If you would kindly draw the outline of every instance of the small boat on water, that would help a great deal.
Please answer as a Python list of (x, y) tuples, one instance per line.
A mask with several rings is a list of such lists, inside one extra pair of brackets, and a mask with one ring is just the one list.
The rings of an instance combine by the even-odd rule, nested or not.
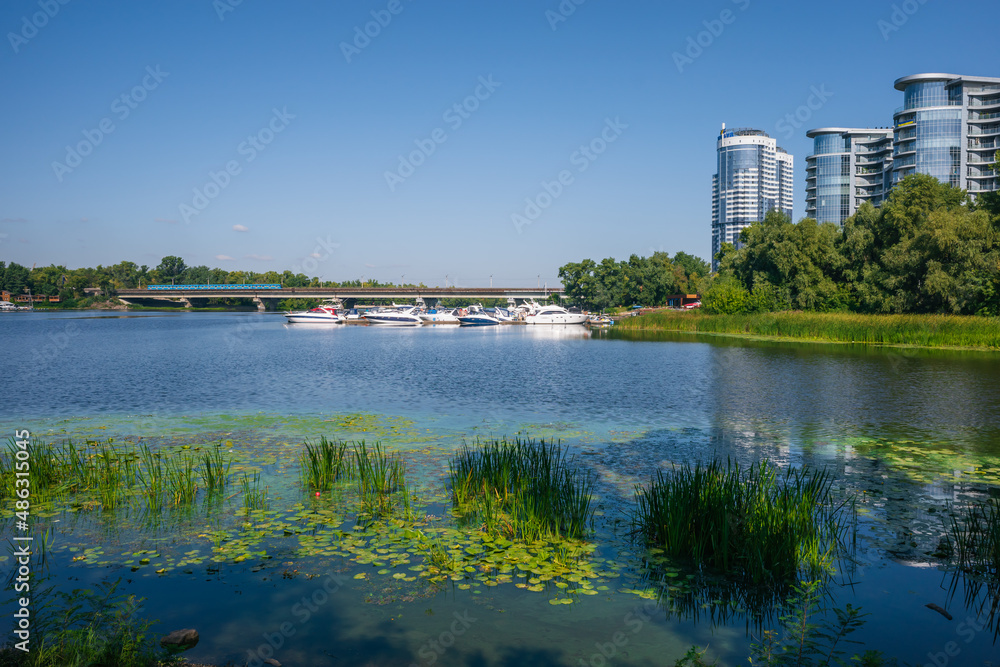
[(602, 314), (599, 315), (595, 314), (589, 317), (587, 324), (592, 327), (602, 328), (611, 326), (614, 324), (614, 320), (609, 316)]
[(417, 312), (419, 307), (415, 306), (395, 306), (391, 308), (381, 308), (377, 310), (368, 312), (363, 315), (363, 319), (374, 325), (409, 326), (419, 326), (423, 323)]
[(345, 317), (342, 313), (338, 312), (335, 304), (331, 303), (325, 303), (306, 311), (300, 311), (288, 312), (284, 315), (287, 319), (288, 323), (309, 323), (337, 324), (345, 322)]
[(483, 326), (500, 325), (500, 320), (485, 311), (480, 304), (474, 304), (465, 309), (460, 309), (457, 313), (457, 318), (462, 326)]

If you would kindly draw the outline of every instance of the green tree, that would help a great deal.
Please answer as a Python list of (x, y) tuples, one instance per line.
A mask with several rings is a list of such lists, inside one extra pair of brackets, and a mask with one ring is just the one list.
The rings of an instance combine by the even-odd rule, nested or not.
[(13, 296), (24, 293), (25, 288), (29, 286), (30, 269), (15, 262), (11, 262), (5, 269), (3, 279), (3, 288), (10, 292)]
[(767, 213), (764, 220), (753, 224), (741, 232), (741, 248), (727, 254), (721, 265), (740, 281), (749, 293), (758, 286), (777, 303), (786, 302), (794, 308), (809, 310), (830, 310), (844, 307), (843, 296), (834, 279), (840, 271), (843, 262), (836, 245), (840, 235), (839, 227), (831, 223), (818, 224), (814, 219), (806, 219), (794, 224), (788, 216), (773, 210)]
[(167, 256), (162, 258), (161, 262), (156, 268), (159, 278), (165, 282), (177, 282), (187, 268), (183, 259), (176, 256)]

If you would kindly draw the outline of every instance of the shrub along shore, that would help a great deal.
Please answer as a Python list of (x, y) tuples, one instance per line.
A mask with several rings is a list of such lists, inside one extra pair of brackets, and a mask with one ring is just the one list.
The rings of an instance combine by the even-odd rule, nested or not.
[(721, 334), (725, 335), (774, 338), (801, 341), (944, 348), (1000, 349), (1000, 317), (955, 316), (949, 315), (872, 315), (849, 313), (784, 312), (743, 314), (714, 314), (670, 311), (647, 314), (620, 320), (615, 327), (622, 330)]

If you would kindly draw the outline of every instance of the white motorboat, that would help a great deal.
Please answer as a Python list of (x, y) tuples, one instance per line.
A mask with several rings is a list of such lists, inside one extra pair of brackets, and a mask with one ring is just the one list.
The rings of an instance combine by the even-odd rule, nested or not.
[(614, 320), (610, 317), (604, 314), (594, 314), (589, 317), (587, 324), (592, 327), (609, 327), (614, 325)]
[(411, 326), (418, 326), (422, 324), (422, 320), (417, 313), (419, 307), (413, 306), (395, 306), (391, 308), (383, 308), (365, 313), (362, 317), (370, 323), (376, 325)]
[(537, 306), (524, 317), (526, 324), (547, 325), (585, 324), (588, 320), (589, 316), (583, 313), (570, 313), (567, 309), (557, 305), (547, 305), (543, 306)]
[(287, 312), (285, 316), (287, 319), (288, 323), (311, 323), (334, 324), (343, 323), (345, 320), (344, 314), (338, 312), (336, 306), (331, 303), (325, 303), (306, 311)]
[(418, 317), (426, 324), (460, 324), (459, 318), (455, 315), (453, 310), (445, 309), (432, 309), (418, 313)]
[(484, 326), (499, 325), (501, 321), (484, 310), (481, 305), (475, 304), (465, 309), (460, 309), (456, 312), (457, 318), (462, 326)]

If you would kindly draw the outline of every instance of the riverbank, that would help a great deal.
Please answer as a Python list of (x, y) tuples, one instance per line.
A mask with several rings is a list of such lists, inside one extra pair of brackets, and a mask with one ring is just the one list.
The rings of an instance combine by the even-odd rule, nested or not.
[(621, 319), (615, 326), (620, 330), (701, 333), (786, 340), (916, 347), (1000, 350), (1000, 318), (987, 317), (932, 315), (869, 315), (850, 313), (824, 313), (790, 312), (729, 315), (715, 315), (699, 312), (684, 312), (668, 311)]

